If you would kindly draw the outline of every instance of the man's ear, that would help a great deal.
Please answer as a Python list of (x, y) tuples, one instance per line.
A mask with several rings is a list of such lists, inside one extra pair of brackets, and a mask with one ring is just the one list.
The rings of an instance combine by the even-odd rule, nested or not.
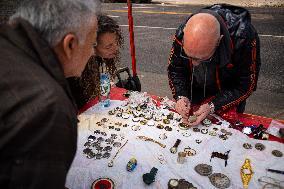
[(68, 34), (64, 37), (63, 42), (63, 49), (64, 53), (68, 59), (71, 59), (72, 55), (73, 55), (74, 51), (78, 45), (78, 39), (75, 35), (70, 33), (71, 34)]

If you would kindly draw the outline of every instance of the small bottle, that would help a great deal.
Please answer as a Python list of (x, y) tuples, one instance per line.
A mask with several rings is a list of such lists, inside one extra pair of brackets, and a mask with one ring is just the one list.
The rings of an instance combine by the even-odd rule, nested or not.
[(110, 105), (110, 81), (109, 77), (107, 73), (101, 73), (100, 76), (100, 103), (102, 107), (109, 107)]

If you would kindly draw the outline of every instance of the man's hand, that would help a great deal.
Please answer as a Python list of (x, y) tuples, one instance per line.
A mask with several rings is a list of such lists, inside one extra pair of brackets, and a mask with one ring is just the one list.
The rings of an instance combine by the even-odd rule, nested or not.
[(190, 108), (190, 102), (188, 98), (187, 97), (183, 97), (181, 98), (176, 102), (175, 109), (182, 117), (183, 123), (184, 123), (188, 124), (188, 120)]
[(206, 104), (204, 104), (199, 107), (198, 111), (194, 112), (193, 114), (197, 116), (197, 120), (195, 122), (191, 123), (188, 124), (191, 126), (195, 126), (201, 123), (207, 116), (210, 112), (210, 107), (208, 103)]

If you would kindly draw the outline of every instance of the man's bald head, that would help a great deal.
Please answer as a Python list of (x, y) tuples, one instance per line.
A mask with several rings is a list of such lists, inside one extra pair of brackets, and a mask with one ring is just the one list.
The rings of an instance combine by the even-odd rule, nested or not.
[(183, 40), (184, 44), (184, 49), (187, 55), (198, 59), (203, 59), (210, 58), (210, 57), (214, 52), (215, 48), (218, 43), (220, 36), (220, 25), (218, 21), (213, 15), (206, 13), (199, 13), (194, 15), (193, 15), (188, 21), (184, 29), (184, 36)]

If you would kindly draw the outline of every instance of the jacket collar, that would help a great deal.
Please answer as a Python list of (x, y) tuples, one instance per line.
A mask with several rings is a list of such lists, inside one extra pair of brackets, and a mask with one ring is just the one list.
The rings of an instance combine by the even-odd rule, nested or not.
[(63, 70), (60, 63), (51, 47), (48, 44), (38, 33), (31, 25), (30, 23), (22, 19), (18, 19), (11, 25), (4, 25), (0, 30), (0, 35), (7, 39), (24, 52), (51, 75), (51, 77), (55, 79), (63, 88), (69, 97), (75, 107), (76, 107), (74, 99), (72, 95), (68, 84), (65, 78)]

